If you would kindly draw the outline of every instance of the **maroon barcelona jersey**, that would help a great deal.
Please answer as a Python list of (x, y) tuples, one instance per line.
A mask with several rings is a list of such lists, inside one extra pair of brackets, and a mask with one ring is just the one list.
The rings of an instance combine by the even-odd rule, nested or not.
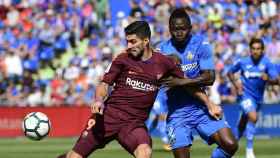
[(113, 85), (113, 90), (108, 98), (105, 102), (105, 115), (106, 111), (115, 118), (120, 121), (136, 120), (141, 121), (145, 121), (153, 104), (157, 94), (159, 87), (158, 81), (164, 76), (172, 75), (178, 77), (183, 77), (183, 73), (180, 69), (180, 67), (176, 66), (172, 59), (165, 56), (158, 52), (154, 52), (151, 58), (145, 61), (140, 61), (135, 60), (127, 53), (123, 53), (118, 56), (112, 63), (111, 67), (105, 74), (103, 78), (103, 82)]

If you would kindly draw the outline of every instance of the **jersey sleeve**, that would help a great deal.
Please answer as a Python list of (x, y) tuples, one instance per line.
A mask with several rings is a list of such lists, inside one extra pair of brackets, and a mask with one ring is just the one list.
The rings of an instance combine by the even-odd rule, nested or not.
[(109, 84), (110, 85), (112, 85), (121, 71), (123, 66), (123, 63), (120, 56), (116, 57), (113, 61), (108, 67), (106, 70), (104, 75), (102, 81)]
[(202, 44), (200, 48), (199, 49), (200, 57), (199, 61), (200, 69), (203, 70), (214, 70), (215, 66), (214, 67), (214, 62), (213, 53), (211, 45), (207, 42), (202, 42)]
[(272, 64), (274, 63), (268, 62), (267, 63), (267, 73), (270, 78), (273, 79), (273, 80), (277, 78), (279, 74), (278, 74), (277, 70), (276, 65)]
[(241, 68), (240, 64), (241, 66), (241, 62), (242, 61), (238, 60), (229, 68), (228, 72), (231, 73), (233, 73), (238, 72)]
[(156, 51), (157, 51), (164, 55), (170, 55), (171, 54), (169, 50), (171, 48), (169, 47), (168, 46), (168, 42), (166, 41), (164, 41), (160, 43), (156, 49)]
[(184, 76), (184, 74), (179, 65), (176, 65), (174, 60), (170, 57), (165, 56), (167, 57), (166, 63), (168, 71), (168, 74), (172, 76), (177, 76), (175, 77), (183, 78)]

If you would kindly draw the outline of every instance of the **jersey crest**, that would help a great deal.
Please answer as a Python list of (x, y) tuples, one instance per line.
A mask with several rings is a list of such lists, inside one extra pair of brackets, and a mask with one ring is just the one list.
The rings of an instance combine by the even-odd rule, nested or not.
[(193, 60), (194, 56), (191, 51), (188, 51), (187, 54), (186, 58), (188, 58), (186, 59), (190, 61)]

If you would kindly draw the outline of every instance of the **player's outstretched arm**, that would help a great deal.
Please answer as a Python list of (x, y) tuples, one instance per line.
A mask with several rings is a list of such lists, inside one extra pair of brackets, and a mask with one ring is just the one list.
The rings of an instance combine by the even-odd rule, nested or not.
[(238, 95), (242, 95), (243, 90), (242, 85), (242, 84), (238, 82), (235, 78), (234, 73), (230, 72), (229, 73), (228, 71), (227, 76), (232, 84), (233, 84), (233, 88), (234, 87), (236, 92), (237, 92)]
[(218, 120), (221, 119), (222, 115), (222, 110), (220, 106), (215, 104), (211, 101), (207, 95), (201, 88), (197, 87), (185, 87), (186, 91), (191, 95), (192, 95), (202, 101), (207, 107), (210, 115), (216, 119)]
[(91, 109), (92, 113), (96, 113), (103, 114), (104, 107), (104, 103), (103, 103), (105, 99), (108, 95), (109, 84), (105, 83), (106, 82), (101, 82), (98, 86), (97, 84), (95, 95), (95, 102), (92, 104)]
[[(213, 69), (204, 69), (200, 71), (200, 75), (194, 78), (189, 78), (185, 76), (184, 78), (175, 78), (171, 77), (162, 79), (162, 83), (163, 82), (170, 87), (177, 86), (199, 86), (197, 87), (205, 86), (209, 86), (213, 85), (213, 84), (215, 80), (215, 70)], [(174, 54), (169, 55), (167, 56), (172, 59), (175, 63), (177, 65), (181, 64), (182, 63), (180, 57)], [(208, 64), (207, 64), (206, 65), (210, 65)], [(206, 67), (208, 66), (204, 66)]]
[(199, 86), (209, 86), (213, 85), (213, 84), (215, 80), (215, 70), (202, 70), (200, 75), (197, 77), (193, 79), (187, 78), (185, 77), (186, 82), (185, 86), (192, 86), (190, 85)]
[(263, 78), (261, 79), (267, 82), (267, 83), (271, 85), (275, 85), (279, 84), (279, 79), (275, 77), (274, 78), (268, 77), (270, 76), (266, 73), (263, 73), (261, 78)]
[(186, 92), (195, 97), (199, 99), (206, 105), (211, 116), (218, 120), (219, 119), (222, 117), (222, 111), (221, 107), (213, 103), (205, 93), (199, 86), (186, 86), (183, 85), (185, 84), (181, 84), (181, 82), (184, 82), (184, 78), (179, 78), (171, 76), (169, 76), (169, 77), (161, 79), (161, 82), (160, 82), (164, 87), (168, 87), (171, 88), (176, 86), (184, 86), (184, 88), (185, 88)]
[(190, 79), (192, 78), (183, 77), (185, 78), (179, 78), (169, 77), (161, 79), (161, 83), (163, 83), (167, 86), (169, 87), (180, 86), (199, 86), (197, 87), (205, 86), (209, 86), (213, 84), (215, 79), (215, 74), (214, 70), (204, 70), (198, 77), (194, 78)]

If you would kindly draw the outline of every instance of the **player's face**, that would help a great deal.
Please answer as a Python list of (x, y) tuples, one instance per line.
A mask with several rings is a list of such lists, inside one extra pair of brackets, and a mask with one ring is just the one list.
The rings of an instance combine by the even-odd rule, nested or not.
[(191, 29), (190, 28), (188, 24), (186, 19), (184, 18), (176, 18), (172, 20), (171, 21), (169, 28), (170, 32), (170, 33), (173, 39), (177, 42), (185, 42), (187, 39), (188, 34), (189, 34)]
[(251, 51), (251, 55), (253, 59), (257, 60), (262, 56), (263, 52), (263, 48), (261, 44), (259, 43), (253, 43), (250, 49)]
[(143, 42), (146, 40), (143, 40), (136, 35), (137, 34), (131, 34), (133, 35), (128, 35), (126, 36), (127, 46), (127, 52), (131, 54), (132, 56), (136, 58), (140, 58), (144, 53), (145, 48), (146, 46), (146, 42)]

